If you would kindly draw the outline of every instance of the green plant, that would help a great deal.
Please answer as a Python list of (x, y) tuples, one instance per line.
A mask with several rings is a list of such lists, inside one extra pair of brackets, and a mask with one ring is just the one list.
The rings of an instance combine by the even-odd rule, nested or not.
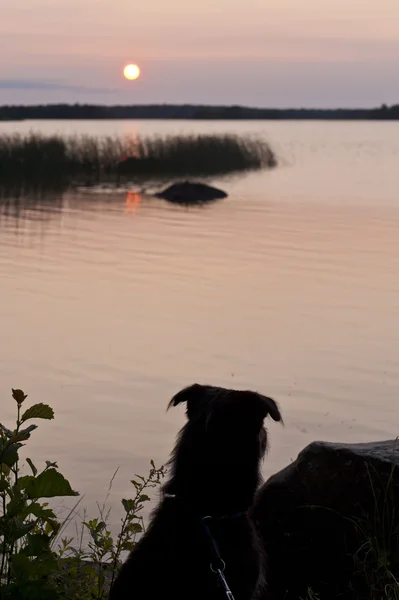
[[(83, 517), (81, 530), (78, 535), (79, 543), (78, 549), (73, 544), (73, 538), (62, 538), (58, 548), (59, 568), (57, 575), (57, 584), (64, 600), (106, 600), (109, 590), (119, 570), (124, 555), (132, 550), (137, 542), (137, 536), (145, 531), (145, 522), (142, 514), (145, 504), (149, 502), (150, 498), (145, 492), (150, 489), (159, 486), (166, 472), (164, 467), (156, 468), (152, 460), (151, 467), (147, 478), (136, 474), (136, 479), (131, 481), (135, 492), (131, 499), (122, 499), (124, 513), (118, 533), (114, 537), (107, 524), (110, 511), (106, 509), (106, 500), (102, 506), (98, 505), (99, 517), (92, 519), (88, 519), (86, 513)], [(82, 542), (85, 530), (89, 533), (89, 541), (85, 550)], [(111, 481), (109, 494), (115, 474)]]
[(47, 580), (57, 567), (54, 553), (51, 548), (51, 543), (60, 528), (56, 515), (44, 499), (60, 496), (76, 496), (69, 483), (59, 471), (56, 463), (47, 461), (43, 470), (39, 471), (30, 458), (25, 459), (31, 470), (31, 475), (21, 476), (19, 452), (38, 425), (33, 424), (26, 426), (27, 422), (33, 419), (54, 419), (54, 411), (45, 404), (35, 404), (22, 412), (22, 406), (27, 397), (20, 389), (12, 390), (12, 394), (17, 406), (16, 429), (10, 430), (0, 423), (0, 493), (2, 509), (0, 520), (1, 553), (0, 572), (1, 598), (38, 599), (46, 600), (58, 597)]
[[(132, 498), (122, 500), (124, 511), (119, 532), (113, 537), (107, 523), (110, 512), (106, 506), (116, 472), (111, 480), (106, 498), (102, 506), (98, 505), (99, 518), (89, 519), (85, 510), (77, 529), (76, 543), (73, 537), (62, 536), (64, 529), (77, 516), (78, 501), (62, 522), (46, 500), (60, 496), (66, 497), (78, 495), (60, 472), (55, 462), (46, 461), (44, 468), (40, 472), (31, 459), (25, 458), (31, 472), (28, 476), (21, 473), (19, 452), (36, 428), (35, 424), (25, 425), (32, 419), (54, 419), (54, 413), (51, 407), (42, 403), (31, 406), (22, 413), (22, 406), (27, 397), (20, 389), (12, 389), (12, 395), (17, 407), (16, 426), (12, 431), (0, 423), (0, 600), (105, 600), (125, 554), (133, 549), (138, 535), (145, 530), (143, 510), (151, 498), (144, 492), (158, 486), (165, 474), (165, 467), (156, 468), (153, 461), (147, 477), (138, 476), (131, 482), (135, 492)], [(89, 536), (88, 544), (84, 545), (85, 531)]]

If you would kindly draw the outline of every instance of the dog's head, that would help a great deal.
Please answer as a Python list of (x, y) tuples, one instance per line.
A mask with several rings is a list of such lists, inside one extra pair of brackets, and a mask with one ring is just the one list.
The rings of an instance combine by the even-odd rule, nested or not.
[(173, 456), (172, 462), (175, 470), (185, 471), (185, 477), (189, 477), (188, 472), (197, 470), (198, 475), (202, 472), (204, 476), (229, 471), (241, 476), (240, 471), (249, 475), (250, 471), (258, 477), (259, 463), (267, 449), (267, 434), (263, 423), (268, 415), (275, 421), (283, 421), (278, 406), (273, 399), (252, 391), (240, 391), (203, 385), (195, 384), (177, 393), (169, 403), (169, 408), (185, 403), (186, 407), (187, 422), (181, 431)]

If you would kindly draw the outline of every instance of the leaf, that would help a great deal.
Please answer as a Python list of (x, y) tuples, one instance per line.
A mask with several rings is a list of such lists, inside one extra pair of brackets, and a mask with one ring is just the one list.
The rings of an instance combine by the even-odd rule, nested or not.
[(32, 571), (33, 566), (31, 562), (27, 557), (22, 554), (14, 554), (11, 559), (12, 569), (14, 575), (18, 580), (28, 579)]
[(7, 515), (10, 517), (19, 517), (24, 520), (25, 516), (23, 513), (26, 508), (26, 499), (19, 489), (12, 489), (12, 496), (11, 500), (7, 503)]
[(44, 530), (47, 535), (53, 535), (58, 533), (61, 527), (61, 525), (57, 520), (53, 519), (48, 519), (45, 526)]
[(56, 519), (56, 516), (53, 510), (51, 509), (44, 508), (40, 503), (36, 502), (31, 502), (33, 503), (29, 504), (23, 512), (24, 516), (32, 515), (38, 519), (45, 521)]
[(3, 516), (1, 516), (0, 519), (0, 537), (5, 535), (6, 531), (7, 524), (8, 520), (7, 517)]
[(136, 534), (144, 532), (142, 527), (139, 523), (135, 522), (133, 522), (126, 527), (126, 530), (130, 533), (135, 535)]
[(18, 389), (12, 389), (12, 395), (18, 404), (19, 405), (21, 405), (27, 397), (27, 396), (22, 390)]
[(27, 534), (27, 543), (24, 547), (22, 551), (25, 556), (33, 557), (37, 557), (46, 554), (50, 554), (50, 537), (46, 535), (42, 534)]
[(98, 524), (98, 519), (96, 518), (86, 522), (85, 520), (83, 523), (90, 531), (94, 531), (96, 528)]
[(16, 517), (11, 517), (7, 516), (0, 517), (0, 535), (7, 539), (8, 543), (13, 542), (28, 534), (36, 525), (36, 522), (30, 523), (25, 523), (20, 519)]
[(67, 479), (53, 467), (44, 471), (35, 477), (31, 476), (26, 476), (18, 480), (18, 485), (25, 489), (29, 499), (49, 498), (61, 496), (75, 496), (79, 495), (78, 492), (73, 491)]
[(13, 443), (21, 441), (25, 441), (29, 439), (30, 435), (33, 430), (37, 429), (37, 425), (32, 425), (27, 428), (24, 430), (20, 430), (17, 434), (17, 432), (13, 433), (11, 439), (10, 437), (10, 442)]
[(6, 476), (7, 478), (10, 474), (10, 468), (5, 464), (0, 462), (0, 472)]
[(18, 449), (24, 445), (20, 443), (16, 443), (7, 447), (4, 452), (0, 453), (0, 462), (10, 467), (11, 467), (17, 462), (19, 458), (18, 453)]
[[(44, 572), (48, 576), (49, 568), (41, 563), (39, 565), (34, 564), (29, 561), (32, 567), (30, 576), (25, 575), (23, 579), (16, 579), (16, 582), (7, 586), (7, 595), (4, 593), (4, 600), (60, 600), (60, 596), (58, 590), (52, 585), (47, 583), (43, 574), (41, 575), (42, 579), (40, 579), (40, 574)], [(37, 578), (33, 581), (33, 577)]]
[(21, 422), (25, 422), (29, 419), (37, 418), (50, 420), (54, 418), (54, 413), (53, 409), (49, 406), (42, 403), (40, 403), (32, 406), (26, 410), (23, 414), (21, 418)]
[(15, 526), (12, 531), (12, 536), (14, 540), (17, 540), (23, 537), (33, 530), (37, 523), (33, 522), (24, 523), (18, 519), (15, 518)]
[(34, 476), (36, 476), (38, 471), (37, 470), (37, 469), (30, 458), (27, 458), (26, 461), (30, 467), (32, 471)]
[(48, 468), (53, 467), (57, 469), (58, 469), (58, 464), (56, 462), (52, 462), (47, 460), (45, 461), (46, 463), (46, 467)]
[(34, 476), (30, 475), (26, 475), (18, 478), (18, 480), (15, 485), (19, 490), (24, 490), (27, 483), (28, 482), (34, 479)]
[(103, 571), (101, 569), (98, 574), (98, 585), (101, 591), (103, 589), (105, 581), (105, 576)]
[(130, 541), (125, 541), (123, 544), (121, 549), (125, 551), (131, 552), (135, 547), (136, 546), (136, 542)]
[(5, 491), (9, 488), (9, 482), (5, 479), (1, 480), (0, 481), (0, 493), (4, 492)]
[(102, 521), (98, 523), (96, 527), (96, 532), (99, 533), (105, 529), (106, 525), (107, 524), (103, 521)]
[(150, 501), (150, 497), (148, 495), (142, 494), (144, 495), (140, 495), (138, 499), (139, 502), (146, 502)]
[(0, 423), (0, 428), (1, 432), (2, 432), (7, 436), (5, 437), (11, 438), (13, 434), (13, 432)]
[[(57, 562), (51, 557), (46, 557), (38, 561), (32, 561), (22, 553), (18, 553), (13, 556), (11, 560), (13, 584), (4, 586), (4, 596), (4, 600), (60, 600), (60, 595), (58, 590), (49, 582), (49, 578), (54, 574), (57, 568)], [(3, 592), (3, 584), (0, 590)], [(2, 592), (1, 598), (3, 598)]]
[(122, 499), (122, 501), (121, 501), (124, 508), (127, 513), (133, 510), (135, 505), (134, 501), (131, 499)]

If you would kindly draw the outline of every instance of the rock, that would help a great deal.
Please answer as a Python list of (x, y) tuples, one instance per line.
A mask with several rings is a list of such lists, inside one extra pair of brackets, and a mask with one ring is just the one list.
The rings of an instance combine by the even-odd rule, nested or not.
[(164, 190), (155, 194), (156, 197), (165, 199), (170, 202), (185, 204), (199, 204), (212, 201), (219, 199), (226, 198), (227, 194), (223, 191), (205, 184), (186, 181), (179, 183), (175, 183)]
[(398, 597), (399, 587), (395, 580), (399, 581), (399, 441), (390, 441), (359, 444), (347, 444), (315, 442), (306, 447), (294, 462), (268, 480), (258, 492), (253, 510), (253, 514), (268, 553), (268, 586), (267, 600), (305, 600), (317, 597), (321, 600), (360, 600)]

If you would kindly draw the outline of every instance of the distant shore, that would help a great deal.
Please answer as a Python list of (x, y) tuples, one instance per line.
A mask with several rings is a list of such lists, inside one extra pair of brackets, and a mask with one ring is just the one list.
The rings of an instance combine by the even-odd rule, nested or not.
[(399, 120), (399, 104), (391, 106), (383, 105), (377, 108), (342, 109), (291, 109), (257, 108), (241, 106), (176, 105), (122, 105), (108, 106), (81, 104), (47, 104), (45, 105), (28, 105), (0, 106), (0, 122), (28, 120), (40, 120), (44, 119), (55, 120), (99, 120), (122, 119), (167, 119), (190, 120)]

